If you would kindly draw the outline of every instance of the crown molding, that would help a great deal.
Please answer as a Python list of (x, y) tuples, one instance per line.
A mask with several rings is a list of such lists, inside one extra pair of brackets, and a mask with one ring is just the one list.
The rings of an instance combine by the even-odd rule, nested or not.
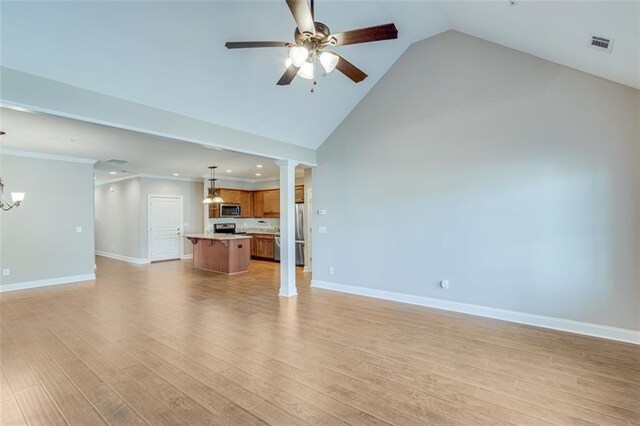
[(7, 149), (0, 149), (0, 155), (4, 155), (20, 157), (33, 158), (77, 163), (93, 165), (99, 160), (85, 158), (62, 155), (45, 153), (38, 152), (32, 151), (27, 151)]
[[(246, 178), (230, 176), (225, 176), (221, 177), (216, 177), (217, 181), (224, 180), (231, 181), (235, 181), (251, 183), (265, 182), (272, 181), (277, 181), (279, 177), (269, 178), (259, 178), (261, 179)], [(208, 175), (207, 177), (203, 176), (204, 180), (208, 180), (209, 179)]]
[(141, 173), (136, 176), (138, 176), (144, 178), (171, 180), (190, 182), (203, 182), (203, 180), (199, 178), (182, 177), (157, 175), (155, 174), (149, 174)]

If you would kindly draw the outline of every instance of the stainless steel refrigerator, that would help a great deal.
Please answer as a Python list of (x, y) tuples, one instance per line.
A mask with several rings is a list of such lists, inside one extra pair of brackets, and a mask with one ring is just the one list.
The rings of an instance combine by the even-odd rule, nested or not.
[[(304, 203), (297, 203), (295, 206), (295, 257), (297, 266), (304, 266), (305, 258), (304, 213)], [(280, 261), (280, 249), (281, 245), (280, 236), (275, 236), (274, 259)]]
[(304, 266), (305, 258), (305, 238), (304, 211), (304, 203), (296, 203), (295, 206), (295, 226), (296, 232), (295, 241), (296, 263), (297, 266)]

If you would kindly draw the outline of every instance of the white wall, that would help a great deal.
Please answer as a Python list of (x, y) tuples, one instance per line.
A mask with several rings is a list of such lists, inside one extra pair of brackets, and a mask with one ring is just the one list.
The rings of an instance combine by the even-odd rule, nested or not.
[[(314, 226), (327, 226), (327, 235), (314, 235), (313, 276), (316, 280), (440, 299), (629, 329), (640, 330), (640, 176), (639, 91), (452, 31), (413, 45), (318, 150), (318, 167), (314, 172), (314, 210), (327, 209), (327, 216), (314, 216)], [(450, 279), (451, 290), (438, 289), (438, 281)], [(335, 268), (333, 276), (328, 273), (329, 265)]]
[[(183, 196), (183, 207), (184, 233), (198, 233), (203, 232), (203, 214), (202, 203), (203, 183), (184, 180), (164, 179), (141, 177), (137, 177), (120, 181), (96, 185), (95, 190), (96, 220), (96, 251), (131, 258), (136, 261), (144, 261), (148, 259), (148, 195), (172, 195)], [(183, 242), (185, 255), (192, 254), (192, 246), (186, 238)]]
[[(0, 158), (0, 172), (9, 200), (11, 191), (27, 193), (22, 205), (7, 212), (1, 212), (0, 237), (1, 250), (0, 269), (10, 269), (12, 275), (3, 277), (0, 282), (3, 286), (25, 284), (46, 280), (63, 281), (68, 277), (89, 276), (94, 273), (93, 173), (93, 165), (89, 164), (17, 156), (2, 154)], [(78, 225), (82, 230), (81, 234), (76, 232)]]

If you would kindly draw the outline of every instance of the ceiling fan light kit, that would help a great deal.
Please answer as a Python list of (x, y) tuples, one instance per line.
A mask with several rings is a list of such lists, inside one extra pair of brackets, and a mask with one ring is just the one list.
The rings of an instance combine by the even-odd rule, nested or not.
[(289, 51), (289, 58), (291, 61), (291, 63), (297, 67), (301, 67), (307, 60), (309, 56), (309, 51), (305, 47), (299, 46), (293, 46)]
[[(307, 0), (285, 0), (297, 25), (294, 34), (294, 42), (253, 41), (241, 42), (228, 42), (224, 45), (229, 49), (276, 47), (285, 47), (289, 49), (285, 72), (276, 85), (289, 85), (297, 75), (302, 78), (312, 80), (315, 86), (315, 64), (316, 58), (327, 74), (336, 69), (356, 83), (365, 80), (368, 75), (335, 52), (325, 51), (326, 48), (379, 41), (397, 39), (398, 31), (393, 23), (332, 34), (328, 26), (320, 22), (314, 20), (314, 0), (308, 5)], [(311, 92), (315, 91), (312, 87)]]

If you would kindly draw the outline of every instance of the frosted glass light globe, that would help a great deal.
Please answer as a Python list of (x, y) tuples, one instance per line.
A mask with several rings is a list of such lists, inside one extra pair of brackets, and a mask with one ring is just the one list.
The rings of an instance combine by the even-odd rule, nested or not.
[(313, 62), (305, 62), (300, 68), (297, 73), (298, 76), (305, 79), (309, 79), (309, 80), (314, 78), (314, 67)]
[(290, 49), (289, 53), (289, 57), (291, 60), (293, 65), (299, 67), (303, 65), (307, 59), (309, 55), (309, 51), (304, 47), (299, 46), (295, 46)]
[(319, 59), (321, 64), (327, 73), (329, 73), (334, 70), (340, 58), (338, 55), (328, 52), (324, 52), (320, 54)]

